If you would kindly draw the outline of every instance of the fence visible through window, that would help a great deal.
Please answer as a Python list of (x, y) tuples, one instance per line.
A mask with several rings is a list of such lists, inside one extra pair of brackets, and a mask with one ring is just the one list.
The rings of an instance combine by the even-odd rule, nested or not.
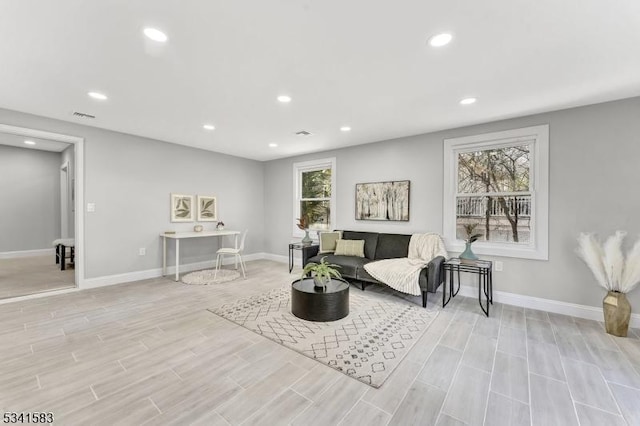
[(530, 243), (531, 225), (532, 200), (530, 195), (506, 196), (458, 196), (456, 206), (456, 235), (459, 240), (467, 237), (463, 226), (469, 224), (475, 225), (474, 232), (482, 236), (480, 240), (499, 242)]

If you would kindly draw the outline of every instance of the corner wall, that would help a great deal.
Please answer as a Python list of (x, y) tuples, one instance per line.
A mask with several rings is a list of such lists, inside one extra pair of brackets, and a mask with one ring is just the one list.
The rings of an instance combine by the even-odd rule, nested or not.
[[(494, 272), (494, 290), (499, 291), (601, 308), (605, 291), (597, 285), (586, 266), (575, 256), (576, 238), (580, 232), (595, 232), (605, 237), (619, 229), (629, 231), (628, 246), (640, 235), (640, 198), (636, 194), (640, 176), (638, 169), (640, 151), (640, 97), (513, 119), (301, 156), (268, 162), (265, 166), (265, 252), (286, 256), (288, 243), (292, 240), (293, 200), (292, 166), (294, 162), (336, 156), (337, 166), (337, 221), (335, 228), (397, 233), (442, 232), (443, 166), (443, 139), (545, 124), (550, 125), (550, 164), (549, 261), (542, 261), (508, 258), (493, 258), (504, 262), (504, 272)], [(355, 183), (411, 179), (410, 222), (383, 222), (355, 221)], [(640, 288), (628, 295), (634, 310), (640, 310)]]

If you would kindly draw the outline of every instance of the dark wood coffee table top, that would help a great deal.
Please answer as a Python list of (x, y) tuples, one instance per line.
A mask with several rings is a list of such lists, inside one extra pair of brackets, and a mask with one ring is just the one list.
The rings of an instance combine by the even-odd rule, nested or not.
[(315, 287), (314, 282), (312, 278), (304, 278), (294, 281), (292, 284), (291, 305), (292, 313), (299, 318), (311, 321), (334, 321), (343, 318), (349, 314), (349, 283), (340, 279), (332, 279), (324, 289)]

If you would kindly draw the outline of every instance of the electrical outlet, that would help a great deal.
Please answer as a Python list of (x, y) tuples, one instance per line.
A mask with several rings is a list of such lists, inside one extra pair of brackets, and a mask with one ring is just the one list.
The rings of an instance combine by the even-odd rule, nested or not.
[(96, 204), (94, 203), (87, 203), (87, 212), (95, 212), (96, 206)]
[(495, 271), (499, 271), (497, 272), (503, 271), (503, 262), (501, 261), (495, 261), (494, 263), (494, 267)]
[(139, 255), (141, 256), (145, 256), (146, 254), (146, 248), (139, 248)]

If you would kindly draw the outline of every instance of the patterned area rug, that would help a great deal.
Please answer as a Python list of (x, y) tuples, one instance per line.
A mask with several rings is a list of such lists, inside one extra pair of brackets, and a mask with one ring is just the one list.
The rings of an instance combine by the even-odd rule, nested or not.
[(291, 314), (290, 301), (291, 290), (289, 286), (209, 310), (218, 315), (300, 353), (314, 359), (375, 388), (380, 387), (427, 329), (437, 314), (387, 295), (374, 292), (364, 292), (350, 288), (350, 314), (343, 319), (332, 322), (312, 322), (300, 319)]
[[(234, 280), (240, 277), (240, 273), (238, 271), (221, 269), (215, 275), (215, 269), (208, 269), (194, 272), (184, 275), (181, 280), (183, 283), (191, 285), (208, 285), (226, 282)], [(216, 276), (214, 281), (214, 275)]]

